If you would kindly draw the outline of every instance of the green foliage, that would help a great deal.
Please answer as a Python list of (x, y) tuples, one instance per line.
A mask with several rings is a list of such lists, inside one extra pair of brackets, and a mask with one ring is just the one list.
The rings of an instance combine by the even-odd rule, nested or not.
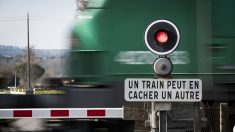
[[(32, 64), (31, 67), (31, 81), (34, 82), (41, 77), (42, 77), (45, 72), (45, 69), (39, 65), (37, 64)], [(19, 78), (21, 78), (24, 83), (26, 83), (27, 79), (27, 63), (23, 63), (16, 66), (16, 68), (17, 76), (18, 74)]]
[[(27, 49), (25, 49), (25, 53), (17, 58), (17, 64), (15, 68), (16, 74), (20, 79), (20, 85), (17, 87), (26, 88), (27, 86), (28, 70), (28, 54)], [(40, 66), (40, 60), (39, 62), (37, 55), (36, 57), (35, 52), (32, 46), (29, 50), (30, 60), (29, 60), (31, 65), (30, 66), (31, 75), (30, 73), (31, 78), (30, 81), (32, 85), (36, 83), (40, 77), (42, 77), (45, 72), (45, 70), (44, 68)]]

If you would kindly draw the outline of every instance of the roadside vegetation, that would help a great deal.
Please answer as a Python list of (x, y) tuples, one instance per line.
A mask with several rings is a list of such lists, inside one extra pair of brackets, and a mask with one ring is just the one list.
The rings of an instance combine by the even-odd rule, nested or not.
[[(2, 94), (6, 94), (11, 93), (8, 91), (10, 91), (17, 93), (25, 92), (28, 84), (27, 82), (28, 76), (27, 61), (27, 49), (25, 49), (23, 53), (15, 56), (6, 56), (0, 55), (0, 93)], [(37, 54), (35, 49), (31, 47), (30, 50), (30, 58), (31, 68), (30, 66), (31, 74), (31, 86), (32, 86), (34, 90), (34, 94), (64, 94), (64, 92), (59, 90), (53, 90), (49, 88), (42, 83), (44, 83), (43, 79), (46, 77), (62, 76), (63, 72), (60, 72), (63, 68), (60, 63), (65, 58), (61, 56), (49, 57), (48, 55), (48, 58), (42, 57)], [(59, 69), (55, 68), (59, 66)]]

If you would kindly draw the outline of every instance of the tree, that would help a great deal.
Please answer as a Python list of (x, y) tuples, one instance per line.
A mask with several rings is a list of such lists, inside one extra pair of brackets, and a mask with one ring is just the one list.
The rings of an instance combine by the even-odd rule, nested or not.
[(12, 77), (13, 77), (13, 73), (8, 69), (2, 68), (4, 69), (0, 68), (0, 89), (4, 89), (8, 87), (9, 84)]
[[(39, 62), (37, 58), (33, 49), (34, 48), (30, 48), (30, 59), (31, 67), (30, 65), (31, 75), (31, 83), (34, 84), (35, 84), (36, 81), (41, 77), (42, 77), (45, 72), (45, 69), (42, 67), (41, 67)], [(23, 58), (20, 58), (17, 65), (16, 66), (16, 71), (17, 75), (20, 79), (20, 87), (25, 88), (26, 88), (27, 84), (28, 73), (27, 66), (27, 53), (25, 50), (25, 54), (21, 57)]]
[(11, 78), (15, 77), (14, 76), (14, 74), (13, 70), (14, 72), (13, 68), (14, 69), (10, 63), (7, 63), (6, 59), (1, 57), (0, 58), (0, 89), (2, 89), (7, 88), (10, 82)]

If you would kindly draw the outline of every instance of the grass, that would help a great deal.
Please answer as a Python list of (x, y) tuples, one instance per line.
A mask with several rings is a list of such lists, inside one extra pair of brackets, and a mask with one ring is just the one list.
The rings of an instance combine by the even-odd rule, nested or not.
[(60, 90), (37, 90), (33, 93), (38, 95), (41, 94), (65, 94), (65, 92)]

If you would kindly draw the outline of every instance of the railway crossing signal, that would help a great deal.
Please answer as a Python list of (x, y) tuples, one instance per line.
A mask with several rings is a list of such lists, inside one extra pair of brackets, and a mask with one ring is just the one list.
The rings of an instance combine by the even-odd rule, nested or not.
[[(167, 132), (167, 111), (171, 110), (171, 102), (196, 102), (201, 101), (202, 97), (202, 81), (199, 79), (169, 79), (172, 71), (173, 67), (172, 63), (170, 59), (167, 55), (173, 52), (178, 47), (180, 39), (179, 31), (175, 24), (167, 20), (156, 20), (146, 27), (144, 36), (145, 44), (150, 51), (158, 56), (153, 65), (153, 69), (156, 74), (160, 79), (138, 78), (127, 78), (125, 81), (125, 101), (142, 101), (147, 102), (151, 101), (150, 124), (151, 128), (151, 132), (156, 132), (157, 128), (156, 116), (156, 112), (159, 112), (159, 132)], [(185, 98), (179, 98), (183, 96)]]
[[(159, 55), (159, 56), (154, 63), (153, 68), (155, 73), (160, 77), (166, 77), (170, 75), (173, 67), (172, 63), (169, 58), (166, 58), (166, 56), (175, 50), (179, 44), (180, 36), (179, 32), (176, 26), (171, 22), (167, 20), (158, 20), (153, 22), (146, 28), (145, 35), (144, 34), (145, 43), (149, 50), (155, 54)], [(169, 109), (164, 109), (163, 111), (159, 111), (159, 132), (167, 132), (167, 110), (171, 110)], [(151, 132), (155, 132), (156, 130), (156, 111), (155, 104), (153, 101), (151, 104), (151, 119), (153, 120), (150, 120), (151, 124)], [(162, 107), (167, 104), (158, 104)], [(168, 104), (170, 109), (171, 105), (172, 104)]]
[(155, 21), (150, 24), (145, 31), (144, 40), (145, 38), (145, 43), (149, 50), (155, 54), (160, 55), (165, 55), (169, 54), (174, 51), (177, 47), (179, 43), (180, 37), (179, 31), (175, 24), (167, 20), (158, 20), (156, 21)]
[(173, 68), (171, 60), (165, 56), (171, 53), (177, 48), (179, 43), (180, 37), (179, 31), (175, 24), (167, 20), (158, 20), (153, 22), (146, 28), (144, 37), (146, 46), (147, 46), (150, 51), (155, 54), (159, 55), (159, 56), (154, 63), (153, 67), (154, 71), (158, 76), (163, 77), (169, 76)]

